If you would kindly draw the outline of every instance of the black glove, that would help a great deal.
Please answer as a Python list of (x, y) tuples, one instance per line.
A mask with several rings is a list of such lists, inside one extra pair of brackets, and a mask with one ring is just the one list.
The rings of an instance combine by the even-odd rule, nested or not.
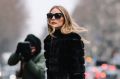
[(21, 48), (20, 41), (17, 45), (16, 51), (15, 52), (16, 54), (20, 54), (20, 53), (22, 49)]
[(31, 50), (30, 43), (28, 42), (19, 42), (17, 46), (16, 52), (14, 52), (21, 55), (21, 60), (26, 61), (28, 61), (31, 57)]
[(21, 43), (22, 47), (22, 51), (21, 55), (23, 56), (23, 60), (26, 62), (30, 60), (32, 56), (31, 53), (31, 47), (29, 42), (23, 42), (25, 43)]

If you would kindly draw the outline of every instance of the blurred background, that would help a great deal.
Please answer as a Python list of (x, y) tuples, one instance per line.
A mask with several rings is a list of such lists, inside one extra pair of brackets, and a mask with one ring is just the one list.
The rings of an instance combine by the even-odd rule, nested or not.
[(84, 27), (88, 29), (88, 33), (82, 33), (81, 36), (82, 36), (90, 42), (89, 44), (85, 44), (85, 56), (86, 64), (85, 62), (86, 70), (86, 79), (120, 79), (120, 74), (119, 76), (120, 70), (120, 20), (120, 0), (63, 0), (57, 0), (53, 1), (47, 0), (39, 1), (41, 0), (0, 0), (0, 79), (16, 79), (15, 74), (16, 70), (20, 69), (19, 68), (19, 64), (15, 66), (8, 66), (7, 61), (10, 55), (15, 51), (17, 43), (20, 41), (24, 41), (24, 39), (26, 35), (31, 33), (35, 35), (41, 39), (43, 43), (43, 41), (47, 34), (48, 34), (47, 29), (47, 22), (46, 15), (50, 8), (54, 5), (61, 5), (65, 7), (80, 26)]

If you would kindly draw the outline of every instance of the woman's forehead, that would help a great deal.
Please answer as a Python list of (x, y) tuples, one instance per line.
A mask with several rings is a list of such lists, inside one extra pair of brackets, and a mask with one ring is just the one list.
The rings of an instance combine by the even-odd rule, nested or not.
[(54, 13), (61, 13), (61, 12), (58, 8), (54, 8), (49, 12)]

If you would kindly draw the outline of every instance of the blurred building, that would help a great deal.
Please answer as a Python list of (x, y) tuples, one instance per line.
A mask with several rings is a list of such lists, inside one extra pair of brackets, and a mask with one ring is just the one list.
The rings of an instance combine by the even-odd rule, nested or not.
[(89, 32), (87, 36), (89, 41), (92, 43), (88, 45), (88, 52), (85, 53), (88, 55), (90, 55), (97, 58), (99, 60), (105, 61), (109, 61), (110, 58), (111, 60), (112, 51), (116, 49), (116, 51), (117, 49), (119, 54), (120, 52), (120, 34), (119, 36), (120, 32), (120, 0), (80, 0), (80, 1), (76, 7), (73, 14), (73, 17), (75, 17), (75, 19), (80, 26), (84, 26), (88, 28)]
[(17, 40), (18, 40), (21, 35), (21, 34), (22, 31), (20, 31), (24, 29), (22, 28), (26, 28), (25, 24), (26, 16), (27, 18), (26, 13), (24, 6), (24, 4), (22, 0), (9, 0), (11, 1), (7, 0), (0, 0), (0, 53), (4, 52), (5, 51), (10, 51), (14, 49), (12, 48), (15, 48)]
[[(7, 59), (5, 61), (5, 57), (6, 58), (8, 58), (8, 54), (9, 54), (11, 53), (7, 53), (5, 52), (9, 52), (14, 51), (12, 50), (16, 48), (15, 47), (17, 43), (17, 42), (21, 36), (22, 33), (21, 32), (23, 31), (23, 27), (25, 29), (27, 28), (25, 24), (26, 16), (27, 18), (25, 8), (23, 8), (24, 6), (23, 0), (0, 0), (0, 79), (13, 79), (15, 78), (10, 78), (10, 76), (14, 76), (16, 68), (20, 68), (16, 66), (11, 67), (7, 65)], [(2, 55), (7, 54), (4, 56)]]

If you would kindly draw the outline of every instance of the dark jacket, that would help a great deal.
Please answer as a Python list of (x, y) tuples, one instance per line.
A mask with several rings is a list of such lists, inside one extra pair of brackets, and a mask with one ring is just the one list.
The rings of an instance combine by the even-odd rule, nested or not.
[[(45, 62), (44, 64), (45, 60), (43, 53), (41, 53), (36, 56), (32, 58), (32, 59), (25, 63), (26, 64), (22, 72), (22, 77), (20, 78), (25, 79), (45, 79)], [(19, 61), (20, 60), (20, 56), (17, 55), (19, 54), (13, 53), (10, 57), (8, 61), (8, 64), (12, 66), (12, 65), (16, 65)]]
[[(65, 75), (63, 74), (69, 75), (69, 79), (85, 79), (85, 74), (84, 76), (85, 71), (84, 60), (84, 46), (83, 41), (82, 41), (80, 36), (79, 35), (75, 33), (63, 34), (58, 30), (53, 34), (55, 36), (53, 37), (50, 35), (47, 36), (44, 41), (44, 45), (45, 53), (44, 53), (46, 60), (46, 66), (48, 69), (47, 68), (48, 75), (49, 77), (49, 73), (60, 74), (58, 75), (62, 74)], [(66, 78), (61, 78), (62, 79), (68, 79)], [(55, 78), (55, 79), (59, 79), (59, 78)]]

